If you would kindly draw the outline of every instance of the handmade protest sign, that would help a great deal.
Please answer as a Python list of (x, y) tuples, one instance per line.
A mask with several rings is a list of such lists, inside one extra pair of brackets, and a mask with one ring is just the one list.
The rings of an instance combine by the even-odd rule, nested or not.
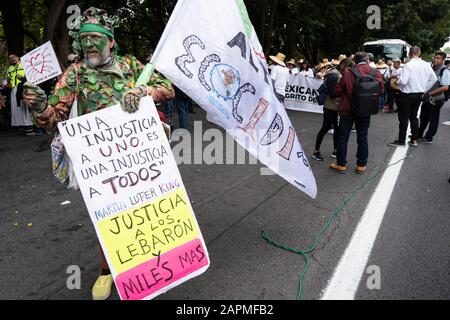
[(317, 188), (311, 167), (293, 126), (282, 103), (277, 98), (268, 70), (266, 59), (254, 29), (249, 19), (243, 0), (214, 1), (206, 0), (179, 0), (176, 5), (152, 57), (152, 62), (157, 70), (163, 74), (207, 111), (208, 119), (224, 128), (236, 141), (264, 164), (299, 189), (314, 198), (317, 192)]
[(124, 112), (119, 105), (81, 116), (58, 124), (58, 128), (73, 165), (80, 189), (115, 281), (121, 300), (150, 299), (204, 272), (209, 266), (209, 259), (205, 244), (160, 120), (151, 97), (141, 98), (139, 111), (132, 114)]
[(49, 41), (44, 44), (33, 50), (20, 58), (26, 75), (27, 81), (32, 83), (33, 85), (37, 85), (47, 80), (62, 74), (62, 72), (57, 58), (53, 48), (50, 41)]
[(285, 98), (285, 105), (286, 109), (301, 111), (311, 112), (316, 113), (323, 113), (323, 107), (317, 102), (318, 92), (319, 87), (323, 84), (323, 80), (318, 79), (311, 77), (305, 76), (300, 74), (294, 75), (290, 74), (289, 81), (286, 87)]

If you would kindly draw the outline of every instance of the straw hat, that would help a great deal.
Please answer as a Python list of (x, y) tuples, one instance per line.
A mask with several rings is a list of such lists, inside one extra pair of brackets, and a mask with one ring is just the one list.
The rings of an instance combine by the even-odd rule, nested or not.
[(383, 60), (379, 60), (376, 65), (376, 67), (381, 69), (382, 68), (386, 68), (387, 66), (384, 62)]
[(316, 66), (316, 70), (319, 71), (320, 71), (325, 68), (331, 65), (331, 63), (329, 62), (327, 63), (320, 63)]
[(344, 54), (340, 54), (337, 60), (339, 63), (343, 61), (343, 60), (347, 58), (348, 57)]
[(286, 64), (284, 62), (286, 56), (282, 53), (278, 52), (276, 56), (270, 56), (268, 57), (276, 63), (285, 67), (286, 67)]
[(324, 62), (320, 63), (319, 64), (316, 68), (317, 71), (319, 71), (330, 66), (332, 66), (332, 63), (331, 62), (323, 63)]
[(327, 64), (330, 63), (328, 58), (324, 58), (322, 61), (323, 64)]
[(338, 66), (340, 63), (340, 61), (335, 59), (332, 59), (331, 64), (336, 65), (334, 66)]
[(286, 66), (287, 64), (291, 64), (295, 66), (296, 65), (296, 61), (294, 59), (290, 59), (290, 60), (286, 62)]

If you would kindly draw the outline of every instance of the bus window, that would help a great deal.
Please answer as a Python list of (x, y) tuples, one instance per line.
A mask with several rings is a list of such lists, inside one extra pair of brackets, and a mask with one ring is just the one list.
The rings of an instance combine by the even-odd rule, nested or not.
[(385, 57), (388, 59), (395, 59), (399, 58), (401, 59), (403, 55), (404, 54), (403, 49), (404, 46), (399, 44), (386, 44), (385, 43), (383, 52)]

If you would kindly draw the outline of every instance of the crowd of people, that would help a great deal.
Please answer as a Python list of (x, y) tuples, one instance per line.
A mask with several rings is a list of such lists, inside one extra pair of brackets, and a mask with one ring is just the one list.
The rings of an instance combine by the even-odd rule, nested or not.
[[(441, 108), (449, 98), (450, 75), (449, 64), (446, 60), (447, 56), (444, 52), (436, 52), (431, 63), (424, 61), (419, 47), (415, 46), (410, 49), (408, 62), (403, 65), (400, 59), (375, 61), (373, 53), (358, 52), (348, 57), (342, 53), (338, 58), (330, 60), (325, 58), (313, 68), (305, 60), (297, 61), (291, 59), (285, 63), (285, 54), (279, 53), (275, 56), (270, 56), (270, 73), (273, 80), (276, 93), (280, 101), (284, 102), (285, 89), (290, 75), (316, 77), (324, 82), (318, 90), (318, 101), (323, 107), (323, 123), (317, 135), (315, 146), (312, 156), (316, 161), (325, 161), (320, 149), (324, 137), (327, 132), (333, 133), (333, 148), (331, 155), (337, 161), (330, 164), (330, 168), (340, 173), (347, 173), (347, 147), (351, 131), (356, 131), (357, 139), (356, 172), (360, 174), (365, 173), (369, 153), (368, 138), (371, 116), (381, 111), (388, 113), (397, 113), (399, 123), (398, 138), (387, 144), (393, 147), (406, 146), (407, 130), (409, 123), (412, 129), (408, 146), (417, 147), (419, 143), (431, 144), (439, 126)], [(442, 125), (450, 125), (450, 121), (445, 121)], [(421, 111), (418, 118), (419, 107)]]

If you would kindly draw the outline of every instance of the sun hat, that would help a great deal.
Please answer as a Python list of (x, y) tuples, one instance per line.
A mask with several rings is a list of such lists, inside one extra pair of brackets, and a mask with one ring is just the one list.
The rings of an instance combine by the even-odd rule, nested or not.
[(286, 65), (284, 61), (286, 56), (282, 53), (278, 52), (276, 56), (269, 56), (269, 58), (278, 64), (283, 66), (286, 67)]
[(290, 59), (290, 60), (286, 62), (286, 66), (287, 64), (291, 64), (295, 66), (296, 65), (296, 61), (294, 59)]
[(386, 68), (387, 66), (383, 60), (379, 60), (376, 65), (377, 68)]

